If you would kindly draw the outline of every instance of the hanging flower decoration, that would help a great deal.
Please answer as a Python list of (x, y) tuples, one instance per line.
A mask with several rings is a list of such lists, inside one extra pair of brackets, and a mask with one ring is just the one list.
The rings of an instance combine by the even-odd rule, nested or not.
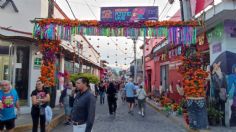
[(49, 19), (44, 19), (36, 21), (33, 33), (34, 38), (54, 40), (64, 39), (65, 40), (71, 40), (71, 35), (78, 34), (86, 35), (101, 36), (140, 36), (163, 37), (167, 37), (170, 43), (175, 42), (173, 43), (180, 44), (182, 43), (187, 44), (192, 44), (196, 43), (196, 27), (202, 25), (202, 22), (196, 21), (187, 21), (189, 22), (181, 21), (150, 21), (128, 22), (106, 22), (93, 20), (85, 21), (74, 20), (64, 19), (57, 19), (47, 18)]
[(183, 64), (179, 67), (179, 71), (183, 76), (184, 80), (183, 81), (183, 86), (185, 95), (187, 98), (190, 97), (205, 97), (206, 95), (206, 89), (205, 91), (204, 86), (207, 76), (208, 78), (208, 72), (207, 72), (202, 69), (201, 68), (202, 62), (201, 58), (202, 59), (201, 55), (197, 53), (197, 54), (192, 55), (184, 57), (182, 56), (181, 58), (183, 62)]
[(53, 87), (55, 84), (55, 77), (54, 79), (55, 73), (55, 64), (56, 58), (55, 54), (59, 51), (59, 47), (60, 41), (56, 40), (54, 41), (46, 40), (43, 40), (39, 41), (39, 47), (40, 51), (43, 55), (42, 60), (43, 58), (43, 63), (41, 67), (41, 76), (39, 78), (46, 86)]

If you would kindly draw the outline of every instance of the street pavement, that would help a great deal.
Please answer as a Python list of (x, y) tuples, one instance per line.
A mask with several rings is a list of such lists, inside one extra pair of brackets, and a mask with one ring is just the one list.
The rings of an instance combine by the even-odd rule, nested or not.
[[(172, 122), (171, 120), (164, 115), (158, 112), (152, 108), (150, 106), (146, 105), (146, 115), (145, 117), (141, 117), (137, 112), (138, 112), (138, 108), (136, 106), (135, 110), (134, 115), (132, 115), (128, 114), (128, 112), (127, 103), (122, 103), (120, 99), (118, 101), (118, 105), (117, 112), (116, 116), (110, 116), (108, 113), (108, 108), (107, 101), (105, 101), (106, 103), (102, 105), (99, 104), (99, 97), (97, 100), (97, 104), (95, 121), (93, 129), (93, 132), (186, 132), (186, 129), (182, 126)], [(72, 126), (66, 126), (63, 124), (61, 124), (54, 129), (53, 128), (53, 132), (72, 132)]]

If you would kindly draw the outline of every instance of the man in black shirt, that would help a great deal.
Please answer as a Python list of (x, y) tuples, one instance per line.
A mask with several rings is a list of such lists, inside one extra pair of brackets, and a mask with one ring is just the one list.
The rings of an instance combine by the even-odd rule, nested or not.
[(76, 87), (79, 91), (80, 92), (76, 95), (71, 115), (71, 118), (73, 122), (73, 131), (76, 132), (91, 132), (95, 117), (96, 99), (94, 95), (89, 91), (89, 81), (87, 78), (81, 77), (76, 82)]

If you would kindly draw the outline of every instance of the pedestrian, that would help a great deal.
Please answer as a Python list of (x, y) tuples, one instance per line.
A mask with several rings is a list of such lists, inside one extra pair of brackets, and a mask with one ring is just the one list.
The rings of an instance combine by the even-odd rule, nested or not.
[(63, 124), (67, 125), (70, 125), (70, 116), (72, 108), (70, 105), (70, 99), (72, 95), (73, 85), (72, 81), (68, 81), (66, 85), (64, 87), (63, 92), (62, 90), (61, 95), (59, 101), (61, 107), (64, 107), (65, 115), (65, 123)]
[(111, 115), (115, 115), (116, 113), (117, 105), (117, 101), (116, 103), (117, 99), (117, 96), (116, 98), (117, 92), (117, 90), (114, 85), (113, 82), (110, 82), (107, 90), (107, 95), (109, 110), (109, 114)]
[(146, 92), (143, 88), (141, 84), (139, 88), (137, 91), (137, 95), (139, 110), (139, 114), (143, 116), (144, 118), (145, 106)]
[(126, 99), (125, 86), (123, 82), (121, 85), (121, 91), (120, 89), (122, 103), (124, 104)]
[(4, 79), (1, 83), (0, 98), (0, 131), (3, 131), (5, 127), (8, 132), (13, 132), (15, 127), (15, 122), (16, 116), (15, 107), (16, 107), (18, 112), (20, 112), (19, 100), (18, 95), (15, 89), (13, 88), (12, 87), (9, 81), (5, 80)]
[(135, 95), (134, 96), (135, 100), (134, 104), (135, 108), (138, 104), (137, 91), (139, 88), (139, 87), (138, 83), (134, 83), (135, 87), (134, 93)]
[(104, 104), (105, 100), (105, 95), (106, 89), (102, 81), (99, 85), (99, 89), (100, 99), (100, 104)]
[(82, 77), (80, 77), (76, 82), (76, 88), (79, 91), (76, 96), (75, 99), (73, 106), (71, 115), (71, 119), (73, 124), (73, 132), (91, 132), (92, 130), (93, 125), (95, 117), (96, 99), (94, 95), (89, 90), (89, 83), (90, 85), (88, 78)]
[(31, 115), (33, 123), (33, 125), (32, 132), (36, 132), (38, 131), (38, 127), (39, 121), (40, 119), (40, 128), (41, 132), (45, 132), (46, 131), (46, 127), (45, 125), (46, 121), (45, 108), (47, 107), (48, 103), (50, 100), (50, 96), (48, 92), (44, 87), (43, 81), (39, 80), (36, 83), (36, 88), (31, 94), (32, 102)]
[(135, 101), (135, 87), (133, 83), (131, 77), (128, 82), (125, 86), (126, 98), (127, 103), (128, 101), (128, 105), (129, 111), (127, 112), (131, 114), (132, 116), (133, 114), (133, 109)]

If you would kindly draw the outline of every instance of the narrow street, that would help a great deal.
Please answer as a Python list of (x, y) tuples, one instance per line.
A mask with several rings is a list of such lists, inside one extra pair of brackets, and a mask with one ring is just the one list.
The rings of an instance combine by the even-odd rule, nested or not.
[[(147, 113), (145, 117), (141, 117), (137, 112), (137, 107), (135, 108), (135, 112), (133, 116), (129, 114), (128, 113), (127, 104), (122, 104), (121, 100), (119, 98), (118, 105), (117, 113), (116, 117), (108, 115), (108, 106), (106, 101), (104, 105), (99, 105), (99, 99), (97, 102), (96, 117), (93, 129), (93, 132), (184, 132), (186, 131), (184, 127), (176, 125), (169, 119), (163, 115), (154, 110), (154, 109), (147, 105), (146, 113)], [(71, 132), (72, 130), (72, 126), (65, 126), (64, 124), (60, 124), (58, 127), (53, 130), (53, 132), (66, 132), (64, 131)]]

